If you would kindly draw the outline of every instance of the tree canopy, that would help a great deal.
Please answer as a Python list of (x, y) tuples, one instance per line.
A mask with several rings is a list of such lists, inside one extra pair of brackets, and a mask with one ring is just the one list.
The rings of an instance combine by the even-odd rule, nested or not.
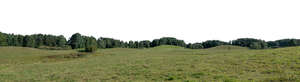
[(251, 38), (240, 38), (236, 40), (234, 40), (232, 41), (232, 45), (240, 46), (244, 47), (248, 47), (254, 49), (263, 49), (268, 48), (268, 44), (263, 40)]

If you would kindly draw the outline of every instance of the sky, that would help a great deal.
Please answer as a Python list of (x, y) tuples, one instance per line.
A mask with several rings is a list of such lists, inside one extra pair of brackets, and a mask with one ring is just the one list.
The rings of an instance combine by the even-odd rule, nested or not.
[(175, 37), (192, 43), (196, 42), (200, 42), (208, 40), (217, 40), (228, 41), (240, 38), (252, 38), (263, 39), (268, 41), (287, 38), (296, 38), (300, 39), (300, 0), (0, 0), (0, 32), (19, 34), (35, 34), (39, 33), (57, 35), (63, 35), (68, 38), (75, 33), (80, 33), (84, 35), (97, 37), (110, 37), (126, 41), (133, 40), (151, 40), (163, 37)]

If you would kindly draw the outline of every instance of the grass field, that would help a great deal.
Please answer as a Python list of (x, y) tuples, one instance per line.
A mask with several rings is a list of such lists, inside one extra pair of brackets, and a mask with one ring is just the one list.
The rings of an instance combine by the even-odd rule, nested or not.
[(121, 81), (130, 82), (160, 82), (164, 81), (193, 82), (205, 81), (206, 82), (281, 82), (300, 82), (300, 47), (293, 47), (273, 49), (257, 50), (252, 50), (245, 48), (233, 46), (220, 46), (208, 49), (186, 49), (181, 47), (169, 46), (160, 46), (155, 48), (143, 49), (130, 49), (124, 48), (100, 49), (96, 52), (85, 56), (85, 55), (75, 58), (68, 58), (69, 55), (79, 53), (75, 50), (44, 50), (31, 48), (15, 47), (0, 47), (0, 81), (3, 82), (11, 81), (22, 82), (46, 82), (50, 81), (63, 82), (112, 82), (110, 81), (117, 82)]

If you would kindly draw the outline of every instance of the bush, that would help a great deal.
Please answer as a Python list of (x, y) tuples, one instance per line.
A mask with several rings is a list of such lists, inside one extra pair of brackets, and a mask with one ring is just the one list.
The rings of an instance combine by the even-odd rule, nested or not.
[(97, 46), (90, 46), (85, 48), (85, 52), (95, 52), (97, 50)]

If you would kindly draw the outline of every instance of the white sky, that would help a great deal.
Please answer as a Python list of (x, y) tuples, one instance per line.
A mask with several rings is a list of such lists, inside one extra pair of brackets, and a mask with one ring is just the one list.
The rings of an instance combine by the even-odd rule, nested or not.
[(287, 38), (300, 38), (300, 0), (0, 0), (0, 31), (7, 33), (28, 34), (42, 33), (45, 34), (64, 35), (69, 38), (74, 33), (78, 32), (84, 35), (99, 37), (110, 37), (126, 41), (131, 40), (150, 40), (166, 36), (174, 37), (185, 40), (187, 42), (198, 42), (215, 39), (220, 40), (227, 41), (239, 38), (247, 37), (268, 40), (273, 40)]

